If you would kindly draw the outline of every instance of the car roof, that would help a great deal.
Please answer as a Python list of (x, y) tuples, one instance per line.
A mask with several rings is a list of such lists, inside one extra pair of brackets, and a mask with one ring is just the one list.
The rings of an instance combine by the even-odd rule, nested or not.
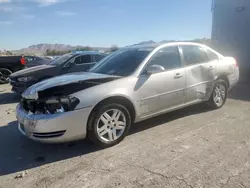
[(99, 54), (102, 55), (103, 53), (96, 51), (72, 51), (71, 54), (82, 55), (95, 55)]
[(172, 46), (185, 45), (189, 45), (202, 46), (206, 46), (204, 45), (199, 43), (191, 42), (164, 42), (160, 43), (156, 43), (148, 44), (143, 44), (128, 46), (124, 48), (137, 48), (135, 49), (144, 48), (150, 48), (154, 49), (161, 46), (164, 46), (168, 45), (170, 46), (174, 45)]

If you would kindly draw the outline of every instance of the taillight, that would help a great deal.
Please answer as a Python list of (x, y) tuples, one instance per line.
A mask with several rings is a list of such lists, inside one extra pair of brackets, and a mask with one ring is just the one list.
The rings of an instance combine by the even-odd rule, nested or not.
[(24, 57), (22, 57), (20, 61), (23, 66), (24, 64), (25, 66), (26, 62)]
[(238, 67), (238, 64), (236, 59), (234, 59), (235, 67)]

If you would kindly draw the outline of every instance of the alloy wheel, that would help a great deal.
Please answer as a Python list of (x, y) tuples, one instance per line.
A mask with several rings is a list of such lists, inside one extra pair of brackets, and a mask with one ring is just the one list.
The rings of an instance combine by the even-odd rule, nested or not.
[(100, 139), (101, 139), (106, 142), (112, 142), (120, 138), (123, 134), (126, 128), (126, 118), (124, 114), (121, 110), (117, 109), (109, 109), (102, 114), (98, 120), (97, 125), (97, 133)]
[(225, 100), (226, 96), (226, 87), (222, 84), (218, 84), (215, 88), (213, 95), (213, 99), (215, 103), (218, 107), (222, 106)]

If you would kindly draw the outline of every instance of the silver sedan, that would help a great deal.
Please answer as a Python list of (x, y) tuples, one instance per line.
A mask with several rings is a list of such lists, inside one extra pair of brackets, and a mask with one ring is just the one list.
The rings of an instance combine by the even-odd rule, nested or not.
[(237, 63), (233, 57), (225, 57), (214, 50), (204, 45), (193, 43), (179, 42), (173, 43), (151, 45), (135, 46), (123, 48), (111, 54), (102, 60), (97, 64), (87, 73), (77, 73), (65, 75), (46, 80), (36, 84), (27, 89), (22, 95), (22, 98), (16, 109), (16, 114), (19, 124), (19, 129), (21, 133), (34, 140), (42, 142), (51, 143), (66, 142), (81, 139), (88, 138), (97, 144), (106, 147), (112, 146), (122, 141), (127, 134), (132, 123), (141, 121), (155, 116), (198, 103), (205, 103), (216, 109), (222, 107), (226, 101), (228, 91), (239, 81), (239, 72)]

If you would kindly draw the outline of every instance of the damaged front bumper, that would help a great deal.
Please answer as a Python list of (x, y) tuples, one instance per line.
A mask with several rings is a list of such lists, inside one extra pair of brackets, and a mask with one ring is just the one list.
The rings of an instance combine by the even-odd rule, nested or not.
[(72, 111), (55, 114), (35, 114), (29, 113), (23, 109), (19, 103), (16, 108), (16, 117), (18, 121), (18, 127), (20, 132), (24, 135), (33, 140), (45, 143), (57, 143), (73, 141), (86, 138), (87, 124), (88, 118), (91, 112), (91, 108), (89, 107)]

